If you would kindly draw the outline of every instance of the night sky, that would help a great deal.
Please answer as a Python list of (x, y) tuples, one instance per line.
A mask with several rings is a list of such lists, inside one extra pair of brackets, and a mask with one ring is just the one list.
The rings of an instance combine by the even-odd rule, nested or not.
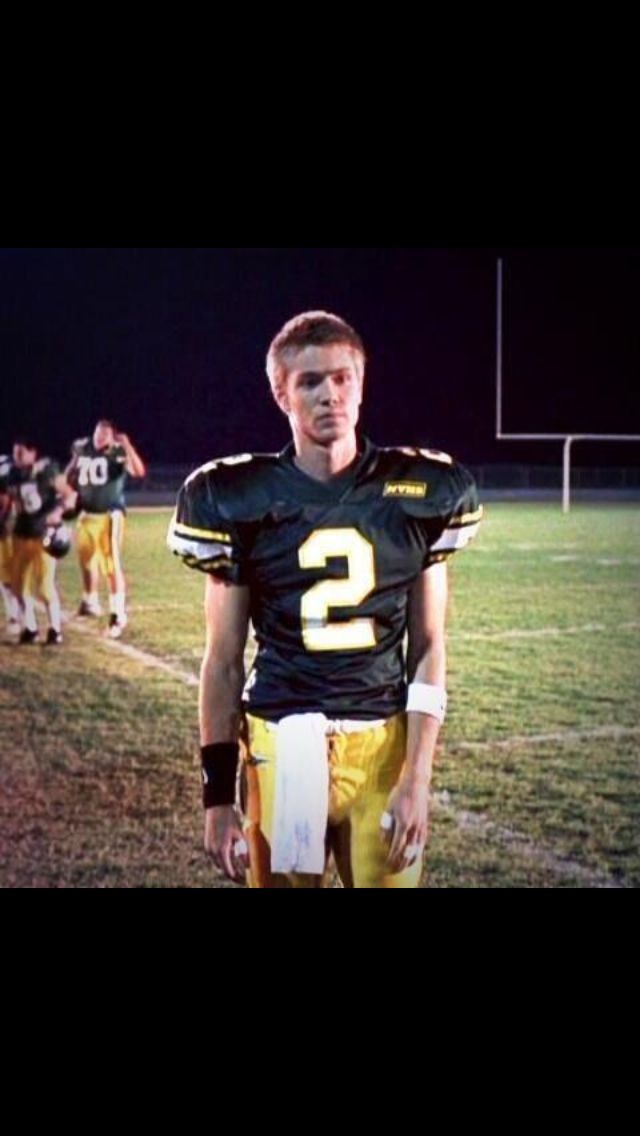
[[(107, 416), (130, 435), (147, 462), (198, 464), (209, 458), (242, 451), (279, 449), (288, 439), (288, 425), (271, 400), (263, 363), (269, 341), (285, 320), (308, 308), (324, 308), (339, 313), (359, 330), (369, 351), (363, 428), (377, 443), (430, 445), (450, 451), (465, 462), (560, 462), (560, 444), (495, 441), (495, 268), (497, 254), (505, 259), (504, 431), (566, 431), (640, 433), (639, 249), (415, 248), (150, 248), (74, 249), (2, 249), (0, 253), (0, 450), (8, 450), (17, 434), (33, 435), (43, 451), (66, 462), (71, 439), (91, 432), (96, 419)], [(576, 449), (575, 464), (640, 464), (640, 443), (608, 447), (585, 444)]]

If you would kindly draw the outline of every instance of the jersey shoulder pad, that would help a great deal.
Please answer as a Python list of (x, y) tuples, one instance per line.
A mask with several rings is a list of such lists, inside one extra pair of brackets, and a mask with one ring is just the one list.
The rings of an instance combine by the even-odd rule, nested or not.
[(382, 450), (379, 471), (384, 480), (382, 492), (383, 496), (397, 499), (409, 515), (430, 517), (449, 510), (452, 498), (456, 498), (462, 491), (467, 474), (451, 455), (442, 451), (415, 447), (398, 447)]
[(428, 552), (425, 565), (445, 558), (469, 542), (477, 532), (482, 516), (482, 507), (478, 502), (477, 490), (474, 478), (467, 468), (447, 454), (438, 451), (417, 449), (387, 451), (388, 455), (383, 495), (397, 497), (404, 512), (418, 524), (423, 534)]
[(34, 463), (33, 472), (35, 476), (45, 476), (48, 478), (55, 478), (59, 473), (59, 466), (55, 461), (44, 455)]
[(238, 465), (245, 464), (254, 460), (254, 455), (249, 453), (242, 453), (240, 454), (223, 457), (210, 460), (194, 470), (185, 481), (185, 485), (189, 485), (195, 479)]
[(266, 515), (273, 505), (274, 481), (279, 461), (278, 454), (252, 454), (246, 453), (211, 461), (200, 467), (186, 480), (185, 487), (195, 492), (203, 492), (216, 499), (219, 514), (231, 524), (249, 523), (258, 521)]
[(411, 447), (392, 447), (384, 452), (400, 454), (415, 459), (424, 459), (429, 462), (433, 462), (442, 465), (452, 465), (455, 459), (447, 452), (432, 448)]
[(175, 513), (170, 524), (167, 540), (168, 547), (188, 565), (224, 578), (232, 582), (243, 582), (248, 527), (261, 513), (261, 496), (269, 499), (262, 486), (265, 474), (264, 464), (270, 462), (270, 455), (241, 454), (208, 462), (194, 471), (186, 480), (179, 493)]

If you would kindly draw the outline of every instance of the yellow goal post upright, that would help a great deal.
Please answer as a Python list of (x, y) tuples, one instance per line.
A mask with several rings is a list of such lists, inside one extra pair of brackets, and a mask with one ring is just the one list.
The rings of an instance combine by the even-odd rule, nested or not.
[(620, 442), (640, 441), (640, 434), (563, 433), (514, 433), (502, 431), (503, 348), (503, 258), (497, 258), (496, 292), (496, 440), (563, 441), (563, 449), (562, 511), (568, 514), (570, 507), (571, 450), (573, 442), (581, 441)]

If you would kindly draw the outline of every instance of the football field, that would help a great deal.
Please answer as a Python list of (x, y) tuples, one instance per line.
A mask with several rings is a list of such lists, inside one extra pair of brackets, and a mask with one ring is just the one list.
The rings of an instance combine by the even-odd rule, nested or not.
[[(554, 888), (637, 887), (640, 880), (640, 509), (631, 505), (578, 505), (565, 517), (556, 504), (489, 503), (479, 538), (452, 561), (449, 619), (449, 714), (441, 737), (434, 776), (431, 832), (424, 883), (425, 888)], [(203, 637), (202, 600), (204, 580), (167, 553), (164, 540), (170, 510), (129, 513), (124, 558), (130, 593), (130, 624), (121, 642), (108, 641), (102, 633), (106, 621), (68, 620), (63, 647), (0, 645), (0, 887), (235, 887), (218, 880), (204, 857), (197, 754), (196, 682)], [(59, 565), (63, 607), (71, 615), (80, 600), (75, 552)]]

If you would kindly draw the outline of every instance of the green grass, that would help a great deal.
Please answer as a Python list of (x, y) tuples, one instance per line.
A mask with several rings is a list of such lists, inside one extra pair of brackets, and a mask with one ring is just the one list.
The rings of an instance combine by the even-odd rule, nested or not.
[[(591, 887), (640, 885), (640, 511), (630, 506), (577, 506), (567, 518), (553, 505), (490, 504), (479, 540), (452, 562), (449, 631), (450, 710), (438, 753), (426, 887)], [(83, 632), (72, 621), (60, 651), (0, 645), (0, 885), (4, 887), (220, 887), (201, 852), (195, 689), (108, 646), (94, 624)], [(130, 514), (124, 559), (130, 586), (130, 621), (126, 641), (196, 675), (203, 642), (203, 578), (185, 568), (164, 549), (168, 511)], [(64, 605), (73, 611), (79, 598), (76, 564), (71, 556), (59, 566)]]

